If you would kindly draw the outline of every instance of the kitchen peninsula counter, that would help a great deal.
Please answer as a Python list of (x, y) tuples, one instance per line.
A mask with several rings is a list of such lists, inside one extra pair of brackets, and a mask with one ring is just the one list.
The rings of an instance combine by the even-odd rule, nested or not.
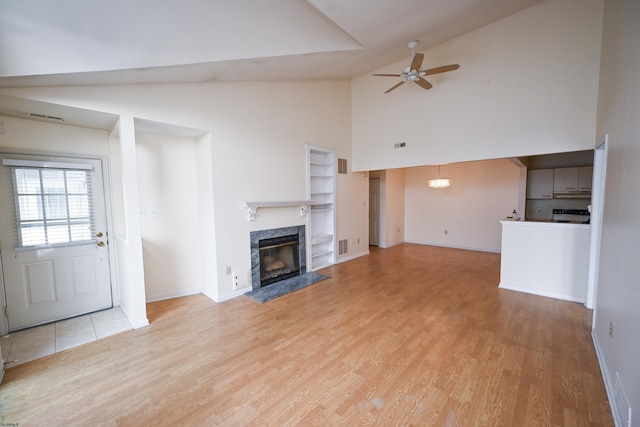
[(590, 224), (558, 223), (549, 222), (502, 220), (502, 236), (500, 288), (507, 289), (560, 299), (584, 303), (587, 290), (590, 237)]

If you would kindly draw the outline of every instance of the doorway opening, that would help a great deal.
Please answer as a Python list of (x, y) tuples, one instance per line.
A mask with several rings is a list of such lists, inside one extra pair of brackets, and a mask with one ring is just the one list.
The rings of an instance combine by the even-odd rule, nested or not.
[(380, 178), (376, 177), (369, 178), (369, 246), (379, 246), (380, 242)]

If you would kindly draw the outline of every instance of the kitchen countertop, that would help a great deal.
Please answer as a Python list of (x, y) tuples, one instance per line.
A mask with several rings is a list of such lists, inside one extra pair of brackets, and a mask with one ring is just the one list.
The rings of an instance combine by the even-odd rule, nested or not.
[(570, 226), (589, 227), (591, 224), (576, 223), (558, 222), (554, 222), (550, 220), (525, 220), (527, 221), (508, 219), (509, 218), (499, 221), (504, 225), (513, 225), (546, 226), (550, 226), (563, 227)]

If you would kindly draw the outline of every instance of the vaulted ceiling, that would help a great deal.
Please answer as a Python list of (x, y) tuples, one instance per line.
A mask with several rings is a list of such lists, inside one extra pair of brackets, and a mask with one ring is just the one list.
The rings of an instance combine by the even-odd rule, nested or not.
[(544, 0), (204, 0), (1, 0), (0, 5), (0, 87), (60, 85), (113, 84), (170, 82), (249, 81), (328, 79), (348, 79), (371, 71), (410, 56), (408, 41), (419, 40), (417, 51), (424, 50), (539, 3)]

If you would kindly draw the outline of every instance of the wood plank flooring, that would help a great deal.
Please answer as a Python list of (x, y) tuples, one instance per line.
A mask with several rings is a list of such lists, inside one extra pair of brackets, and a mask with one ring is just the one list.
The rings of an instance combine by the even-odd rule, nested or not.
[(591, 312), (578, 304), (499, 289), (499, 254), (406, 244), (387, 249), (374, 249), (370, 255), (319, 271), (331, 278), (262, 305), (244, 296), (219, 304), (199, 295), (148, 304), (149, 327), (130, 331), (9, 369), (0, 388), (0, 418), (3, 423), (19, 423), (20, 427), (39, 425), (213, 426), (286, 425), (520, 426), (612, 426), (613, 422), (590, 334)]

